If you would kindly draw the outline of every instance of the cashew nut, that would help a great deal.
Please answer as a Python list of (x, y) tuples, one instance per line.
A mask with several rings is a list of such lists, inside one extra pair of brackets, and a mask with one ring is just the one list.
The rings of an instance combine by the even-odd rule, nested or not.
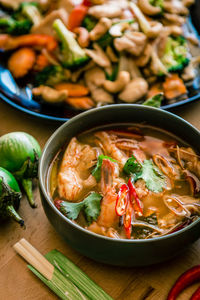
[(157, 6), (154, 6), (150, 4), (149, 0), (138, 0), (138, 5), (143, 12), (144, 13), (148, 15), (156, 15), (160, 13), (161, 11), (161, 7)]
[(89, 34), (91, 40), (94, 41), (98, 40), (101, 37), (107, 32), (110, 27), (111, 27), (112, 23), (111, 19), (109, 19), (104, 17), (99, 20), (99, 21), (93, 29)]
[(66, 90), (58, 91), (53, 88), (52, 88), (48, 86), (40, 85), (41, 86), (32, 89), (32, 91), (33, 95), (37, 96), (41, 96), (43, 100), (49, 103), (61, 103), (66, 100), (68, 96), (68, 92)]
[(79, 44), (82, 48), (84, 48), (88, 47), (90, 42), (90, 38), (89, 33), (87, 29), (83, 27), (78, 27), (74, 29), (74, 34), (75, 32), (78, 36), (77, 40)]
[(121, 71), (118, 76), (116, 80), (114, 81), (112, 81), (106, 80), (103, 85), (104, 89), (111, 93), (117, 93), (123, 90), (130, 81), (130, 74), (126, 71)]
[(119, 99), (125, 102), (126, 102), (130, 103), (135, 102), (146, 95), (148, 91), (148, 84), (146, 80), (142, 78), (137, 78), (135, 79), (134, 79), (127, 84), (125, 88), (119, 95)]
[(109, 59), (103, 50), (98, 44), (94, 43), (93, 46), (94, 49), (85, 49), (85, 53), (90, 57), (91, 57), (96, 64), (100, 66), (105, 68), (110, 66), (111, 64)]

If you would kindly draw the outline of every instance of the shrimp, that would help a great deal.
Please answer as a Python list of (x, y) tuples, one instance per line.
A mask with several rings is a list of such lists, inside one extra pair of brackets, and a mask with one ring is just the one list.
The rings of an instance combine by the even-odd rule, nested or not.
[(111, 156), (119, 162), (120, 169), (122, 169), (128, 158), (125, 154), (125, 153), (120, 150), (114, 143), (112, 143), (111, 139), (108, 133), (104, 131), (100, 131), (100, 132), (95, 133), (95, 135), (100, 142), (103, 149), (106, 154)]
[(115, 226), (118, 221), (118, 218), (115, 211), (115, 207), (117, 196), (116, 190), (115, 187), (115, 181), (114, 181), (116, 173), (116, 165), (115, 163), (110, 161), (111, 160), (104, 159), (102, 163), (101, 174), (101, 183), (100, 181), (101, 190), (103, 197), (101, 205), (101, 212), (99, 217), (97, 220), (97, 224), (101, 226), (103, 226), (107, 228), (114, 226)]
[(96, 156), (96, 151), (90, 145), (80, 143), (76, 138), (72, 138), (65, 152), (58, 175), (58, 187), (59, 195), (64, 198), (70, 201), (74, 202), (78, 201), (81, 196), (86, 193), (97, 184), (95, 179), (90, 173), (91, 167), (95, 164)]

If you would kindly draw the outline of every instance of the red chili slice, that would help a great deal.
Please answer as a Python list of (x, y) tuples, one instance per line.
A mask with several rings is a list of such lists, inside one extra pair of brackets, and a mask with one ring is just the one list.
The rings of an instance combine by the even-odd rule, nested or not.
[[(182, 274), (177, 280), (171, 289), (168, 295), (167, 300), (175, 300), (180, 293), (187, 287), (194, 282), (198, 280), (200, 280), (200, 265), (198, 265), (191, 268)], [(195, 299), (200, 299), (198, 298), (192, 298)]]
[(129, 190), (127, 185), (125, 184), (123, 184), (120, 189), (118, 193), (118, 194), (116, 202), (115, 210), (117, 215), (120, 216), (124, 215), (125, 214), (128, 200)]
[(128, 184), (129, 190), (130, 200), (132, 201), (134, 197), (135, 203), (135, 212), (140, 216), (144, 215), (143, 214), (143, 209), (142, 204), (138, 196), (134, 186), (132, 182), (131, 183), (131, 179), (129, 179)]
[(132, 226), (131, 224), (133, 211), (133, 207), (132, 202), (131, 202), (129, 197), (128, 196), (128, 201), (126, 211), (124, 217), (124, 226), (127, 238), (129, 239), (131, 238)]
[(92, 5), (91, 1), (89, 0), (83, 0), (82, 5), (89, 7)]
[(191, 300), (199, 300), (200, 298), (200, 286), (193, 294), (190, 299)]

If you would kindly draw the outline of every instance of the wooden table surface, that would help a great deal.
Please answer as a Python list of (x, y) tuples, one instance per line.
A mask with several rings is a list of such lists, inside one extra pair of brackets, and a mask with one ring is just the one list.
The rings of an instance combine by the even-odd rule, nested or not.
[[(103, 265), (84, 257), (67, 245), (58, 235), (48, 221), (41, 205), (39, 194), (36, 188), (35, 195), (39, 208), (32, 210), (23, 197), (19, 211), (26, 223), (26, 230), (21, 229), (18, 225), (11, 221), (0, 225), (0, 300), (45, 300), (58, 299), (44, 284), (31, 273), (23, 259), (16, 254), (12, 247), (20, 238), (24, 237), (37, 248), (43, 254), (55, 248), (71, 259), (75, 263), (93, 279), (98, 284), (115, 299), (120, 300), (128, 299), (139, 300), (147, 299), (150, 300), (162, 300), (166, 299), (167, 292), (177, 277), (184, 271), (192, 266), (200, 263), (200, 240), (195, 243), (186, 251), (180, 256), (168, 262), (154, 266), (142, 268), (122, 268)], [(4, 103), (0, 101), (0, 136), (11, 131), (24, 131), (36, 137), (42, 148), (50, 136), (59, 125), (55, 123), (49, 123), (40, 119), (33, 118), (16, 110)], [(200, 101), (175, 110), (173, 111), (181, 116), (200, 129)], [(198, 285), (197, 283), (184, 292), (178, 299), (187, 300)]]

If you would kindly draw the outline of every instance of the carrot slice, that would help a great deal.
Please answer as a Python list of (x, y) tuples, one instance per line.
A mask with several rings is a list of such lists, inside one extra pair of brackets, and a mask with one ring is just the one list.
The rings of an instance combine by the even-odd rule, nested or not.
[(89, 109), (93, 107), (94, 107), (94, 103), (92, 99), (89, 97), (68, 97), (66, 100), (67, 103), (73, 107), (77, 109)]
[(69, 30), (73, 31), (76, 27), (80, 27), (83, 20), (86, 15), (88, 10), (88, 6), (87, 6), (80, 4), (81, 5), (77, 5), (71, 12), (68, 19), (68, 24), (67, 26)]
[(177, 75), (179, 74), (172, 74), (171, 76), (167, 77), (166, 78), (164, 84), (163, 82), (164, 94), (167, 99), (172, 99), (178, 97), (187, 93), (187, 90), (182, 79)]
[(20, 78), (25, 76), (32, 68), (34, 64), (36, 57), (36, 55), (33, 49), (27, 48), (21, 48), (13, 53), (10, 57), (8, 61), (8, 67), (11, 72), (15, 78)]
[(80, 97), (88, 95), (89, 91), (88, 88), (83, 85), (79, 84), (67, 83), (59, 83), (54, 86), (55, 89), (60, 91), (61, 90), (67, 90), (68, 92), (69, 97)]
[(152, 85), (148, 92), (147, 99), (150, 98), (151, 98), (156, 95), (162, 93), (163, 91), (162, 83), (157, 83), (153, 85)]
[(40, 54), (36, 57), (36, 61), (34, 67), (33, 67), (35, 71), (40, 71), (44, 69), (45, 67), (49, 65), (49, 62), (45, 55), (41, 53), (42, 54)]

